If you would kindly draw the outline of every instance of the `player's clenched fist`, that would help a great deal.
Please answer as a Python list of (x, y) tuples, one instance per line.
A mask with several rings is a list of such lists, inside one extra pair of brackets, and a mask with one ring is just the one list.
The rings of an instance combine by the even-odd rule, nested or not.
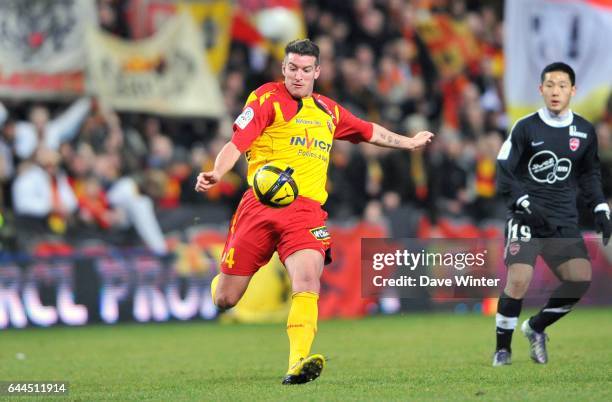
[(208, 172), (202, 172), (198, 175), (196, 184), (195, 191), (200, 192), (206, 192), (216, 184), (220, 181), (220, 175), (215, 171), (210, 171)]
[(421, 148), (427, 144), (431, 142), (431, 141), (434, 136), (434, 134), (428, 131), (421, 131), (416, 134), (412, 139), (413, 139), (414, 149), (418, 149)]

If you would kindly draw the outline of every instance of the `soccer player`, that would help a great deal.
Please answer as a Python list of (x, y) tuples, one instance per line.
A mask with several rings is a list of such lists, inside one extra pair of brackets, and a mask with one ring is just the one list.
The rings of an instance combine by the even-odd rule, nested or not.
[(531, 281), (536, 258), (539, 254), (561, 281), (542, 310), (524, 322), (520, 327), (530, 344), (530, 356), (535, 363), (544, 364), (548, 361), (545, 329), (567, 314), (586, 292), (591, 280), (591, 266), (585, 245), (578, 227), (578, 215), (576, 201), (578, 186), (594, 215), (597, 231), (602, 233), (603, 245), (607, 245), (611, 235), (610, 210), (602, 191), (600, 168), (597, 150), (597, 136), (591, 123), (570, 110), (570, 101), (575, 92), (575, 73), (569, 65), (557, 61), (545, 67), (541, 73), (540, 92), (546, 106), (517, 121), (499, 152), (498, 159), (498, 188), (508, 201), (510, 218), (507, 223), (505, 261), (508, 268), (506, 286), (499, 300), (496, 318), (497, 343), (492, 366), (511, 365), (511, 340), (521, 310), (522, 300)]
[(246, 191), (232, 219), (221, 263), (221, 273), (213, 280), (212, 289), (214, 303), (221, 309), (231, 308), (239, 301), (256, 271), (268, 262), (273, 253), (277, 251), (290, 276), (293, 294), (287, 322), (287, 332), (290, 346), (288, 371), (282, 384), (298, 384), (312, 381), (319, 376), (325, 364), (324, 356), (318, 354), (309, 356), (311, 345), (317, 331), (318, 301), (320, 278), (324, 264), (330, 262), (330, 238), (325, 223), (327, 215), (320, 206), (328, 199), (325, 187), (332, 140), (346, 140), (355, 143), (366, 141), (380, 146), (410, 150), (419, 149), (431, 141), (433, 134), (426, 131), (420, 132), (411, 138), (394, 133), (379, 125), (359, 119), (334, 101), (313, 92), (314, 84), (320, 73), (318, 46), (308, 39), (291, 41), (286, 47), (282, 68), (284, 82), (273, 82), (265, 84), (251, 93), (242, 112), (234, 121), (232, 138), (217, 155), (213, 170), (199, 174), (195, 188), (199, 192), (208, 191), (231, 168), (244, 152), (248, 163), (248, 184), (253, 186), (253, 177), (258, 168), (271, 161), (284, 162), (294, 169), (293, 175), (299, 190), (299, 197), (287, 207), (278, 209), (265, 206), (256, 199), (251, 188)]

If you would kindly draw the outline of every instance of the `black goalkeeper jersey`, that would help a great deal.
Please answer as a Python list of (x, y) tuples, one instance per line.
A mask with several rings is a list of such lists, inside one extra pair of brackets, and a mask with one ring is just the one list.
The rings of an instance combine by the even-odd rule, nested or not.
[(500, 150), (497, 160), (497, 173), (498, 191), (506, 198), (511, 213), (516, 207), (516, 201), (527, 194), (531, 202), (540, 206), (550, 223), (559, 226), (577, 226), (578, 214), (576, 205), (577, 190), (579, 185), (588, 206), (592, 209), (597, 205), (606, 201), (602, 191), (600, 165), (597, 150), (597, 138), (593, 125), (585, 119), (571, 111), (560, 120), (551, 118), (544, 108), (517, 121)]

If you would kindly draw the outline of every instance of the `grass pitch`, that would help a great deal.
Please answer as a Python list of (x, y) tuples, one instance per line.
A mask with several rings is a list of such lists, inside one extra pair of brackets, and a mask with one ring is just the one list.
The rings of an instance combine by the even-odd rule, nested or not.
[(589, 309), (582, 307), (573, 312), (550, 329), (549, 365), (537, 366), (529, 360), (527, 342), (520, 332), (515, 333), (512, 367), (492, 368), (491, 361), (494, 344), (494, 318), (477, 315), (415, 314), (350, 321), (335, 320), (321, 323), (313, 351), (322, 353), (331, 358), (321, 378), (310, 384), (290, 387), (279, 385), (286, 368), (287, 341), (283, 325), (221, 325), (214, 323), (181, 323), (63, 328), (0, 331), (0, 380), (61, 380), (70, 382), (70, 395), (52, 399), (87, 401), (105, 400), (214, 401), (259, 400), (334, 401), (413, 400), (545, 400), (612, 401), (612, 309)]

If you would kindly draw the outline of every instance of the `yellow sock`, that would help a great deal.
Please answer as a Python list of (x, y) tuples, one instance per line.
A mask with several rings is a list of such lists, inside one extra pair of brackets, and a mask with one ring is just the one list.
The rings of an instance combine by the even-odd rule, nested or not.
[(211, 287), (210, 287), (213, 303), (215, 302), (215, 298), (217, 286), (220, 278), (220, 274), (217, 274), (213, 279), (211, 282)]
[(319, 295), (313, 292), (298, 292), (293, 294), (291, 307), (289, 313), (287, 323), (287, 332), (289, 339), (290, 346), (289, 363), (289, 369), (302, 358), (307, 357), (310, 351), (311, 346), (317, 331), (318, 305), (317, 306)]

